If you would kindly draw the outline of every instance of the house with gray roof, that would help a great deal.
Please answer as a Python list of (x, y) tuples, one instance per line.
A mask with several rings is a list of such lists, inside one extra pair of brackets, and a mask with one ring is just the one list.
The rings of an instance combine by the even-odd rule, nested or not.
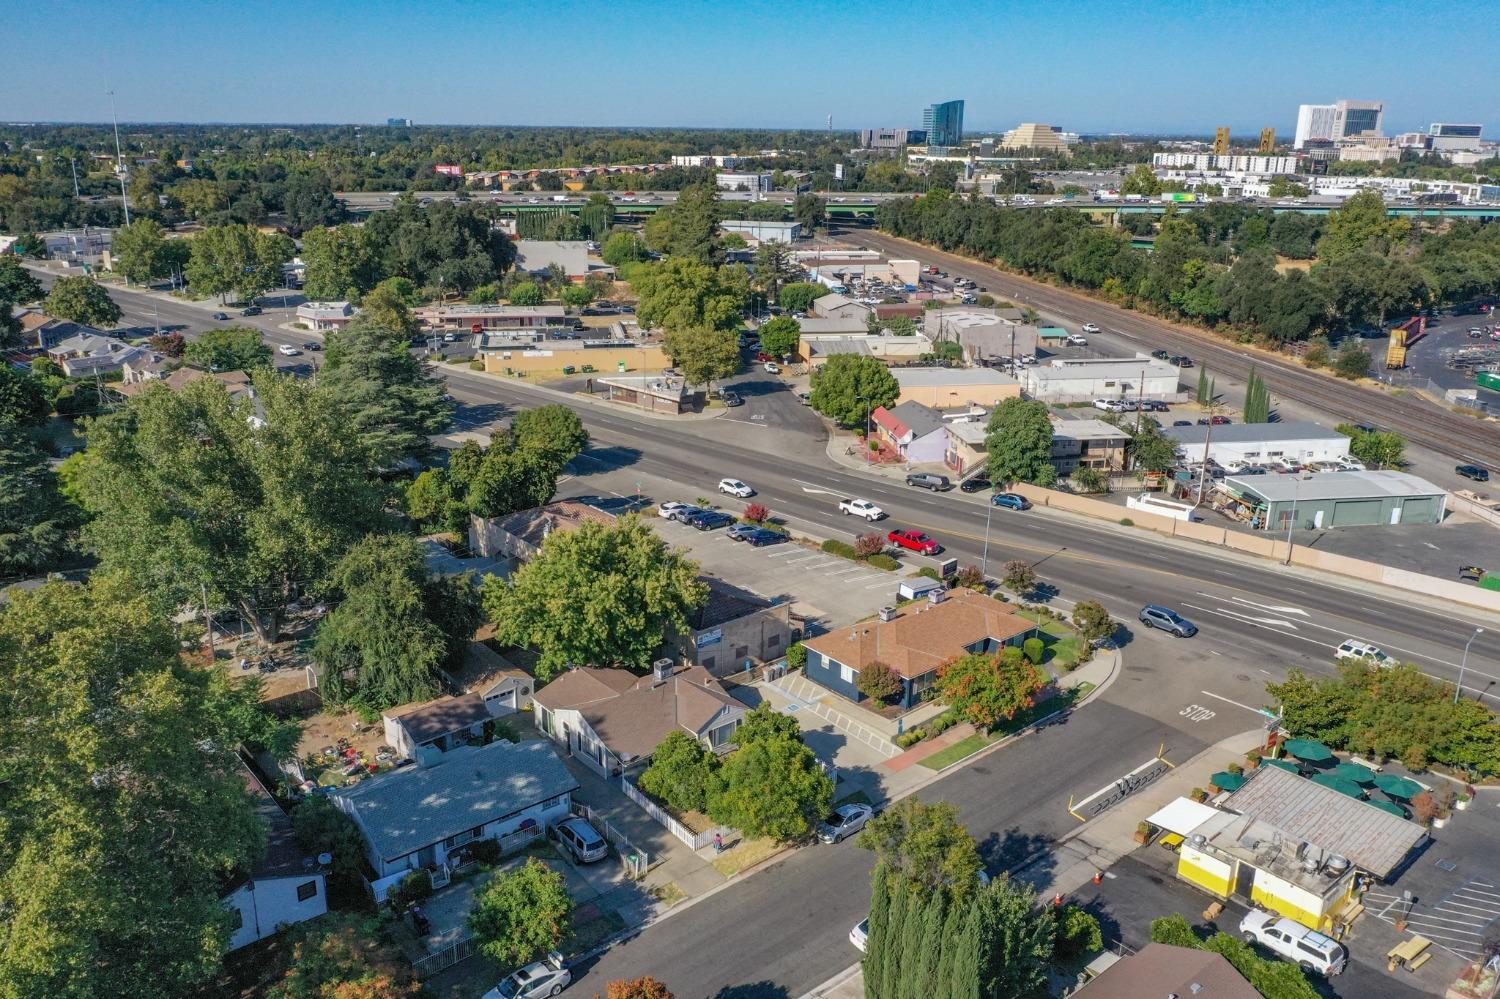
[(483, 697), (470, 693), (459, 696), (444, 696), (430, 701), (393, 708), (382, 714), (383, 729), (387, 743), (403, 756), (415, 759), (420, 766), (440, 762), (446, 752), (481, 741), (485, 723), (494, 718)]
[(329, 798), (354, 820), (366, 842), (366, 857), (378, 881), (399, 876), (412, 869), (443, 869), (453, 851), (475, 840), (494, 839), (529, 830), (540, 831), (569, 814), (572, 794), (580, 786), (548, 743), (539, 740), (513, 744), (502, 739), (487, 745), (451, 751), (438, 766), (407, 768), (334, 791)]

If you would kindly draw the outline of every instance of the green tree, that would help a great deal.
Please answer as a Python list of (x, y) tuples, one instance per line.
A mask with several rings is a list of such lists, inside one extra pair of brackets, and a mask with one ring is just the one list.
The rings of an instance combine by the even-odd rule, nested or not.
[(1411, 224), (1405, 219), (1388, 215), (1382, 196), (1378, 191), (1363, 191), (1346, 200), (1339, 208), (1330, 212), (1317, 245), (1318, 260), (1331, 261), (1351, 253), (1367, 250), (1382, 255), (1408, 238)]
[(733, 375), (740, 370), (741, 357), (736, 334), (732, 331), (705, 327), (669, 328), (662, 345), (690, 385), (708, 385)]
[(800, 325), (796, 319), (789, 316), (780, 316), (761, 325), (758, 331), (764, 351), (778, 357), (796, 353), (799, 347), (801, 330)]
[(849, 354), (835, 354), (813, 371), (811, 379), (811, 403), (813, 408), (841, 425), (863, 427), (873, 409), (892, 406), (900, 393), (900, 386), (888, 368), (878, 358)]
[(720, 777), (709, 799), (708, 814), (716, 821), (740, 829), (747, 837), (768, 837), (787, 842), (808, 836), (832, 803), (835, 782), (821, 768), (813, 751), (798, 739), (779, 737), (750, 740), (729, 756), (720, 768)]
[(294, 233), (303, 234), (314, 227), (331, 226), (342, 220), (345, 213), (335, 194), (328, 174), (319, 168), (292, 173), (287, 179), (282, 198), (283, 209), (290, 227)]
[(44, 311), (53, 317), (91, 326), (109, 327), (119, 323), (122, 312), (105, 288), (89, 276), (58, 277), (43, 304)]
[(361, 300), (359, 319), (374, 327), (387, 329), (396, 332), (407, 344), (420, 332), (420, 325), (410, 312), (410, 282), (403, 278), (389, 278), (375, 285)]
[(184, 359), (189, 363), (211, 371), (242, 371), (251, 372), (269, 365), (272, 355), (270, 348), (263, 342), (261, 331), (248, 327), (229, 326), (210, 329), (188, 344), (184, 351)]
[(1126, 448), (1133, 468), (1142, 472), (1166, 472), (1176, 464), (1179, 446), (1176, 441), (1163, 435), (1160, 430), (1148, 423), (1142, 423)]
[(569, 938), (574, 905), (563, 875), (532, 857), (521, 867), (513, 871), (497, 873), (478, 893), (467, 921), (480, 953), (504, 966), (521, 965), (559, 947)]
[(601, 254), (604, 261), (611, 266), (619, 267), (629, 263), (640, 262), (649, 259), (649, 252), (642, 237), (629, 229), (620, 229), (612, 233), (604, 243)]
[(877, 660), (870, 663), (860, 670), (857, 677), (856, 687), (865, 696), (878, 701), (892, 700), (900, 694), (903, 688), (901, 676), (887, 664)]
[(527, 281), (516, 285), (511, 289), (509, 297), (511, 304), (519, 306), (539, 306), (545, 301), (545, 294), (541, 287), (533, 282)]
[(320, 688), (327, 699), (336, 704), (355, 703), (376, 711), (402, 704), (431, 699), (442, 691), (437, 669), (459, 662), (481, 619), (478, 593), (470, 577), (457, 577), (458, 586), (428, 577), (423, 548), (412, 538), (393, 535), (371, 535), (355, 543), (329, 574), (325, 595), (340, 601), (317, 631), (313, 653), (320, 670)]
[(1102, 604), (1094, 600), (1084, 600), (1075, 604), (1072, 619), (1074, 626), (1078, 629), (1081, 636), (1087, 643), (1097, 643), (1109, 638), (1115, 633), (1117, 626)]
[(76, 527), (77, 511), (60, 493), (57, 478), (43, 453), (0, 414), (0, 578), (23, 576), (51, 569), (70, 552), (72, 531)]
[(234, 748), (255, 733), (231, 725), (234, 691), (224, 672), (192, 668), (182, 659), (177, 635), (165, 614), (126, 577), (105, 570), (82, 586), (53, 582), (33, 592), (13, 592), (0, 610), (0, 688), (13, 693), (0, 699), (6, 806), (0, 813), (0, 896), (6, 900), (5, 945), (0, 951), (0, 978), (10, 995), (88, 999), (99, 996), (145, 999), (194, 996), (213, 981), (230, 939), (229, 914), (219, 900), (223, 875), (252, 865), (265, 848), (265, 828), (245, 790), (244, 773)]
[(793, 258), (791, 245), (779, 242), (768, 242), (760, 244), (755, 253), (752, 273), (755, 287), (764, 292), (770, 301), (777, 301), (781, 290), (800, 270)]
[(731, 738), (735, 743), (742, 746), (754, 741), (765, 739), (784, 738), (801, 739), (801, 730), (795, 718), (776, 710), (763, 701), (747, 713)]
[(1333, 359), (1332, 366), (1335, 373), (1340, 377), (1353, 380), (1368, 375), (1372, 358), (1369, 350), (1360, 345), (1358, 340), (1348, 339), (1341, 344)]
[(282, 612), (301, 587), (321, 579), (354, 541), (385, 523), (380, 492), (369, 480), (365, 452), (326, 397), (294, 379), (263, 371), (255, 376), (257, 400), (231, 399), (221, 382), (199, 378), (177, 391), (153, 385), (119, 411), (94, 420), (88, 428), (88, 461), (81, 467), (77, 485), (86, 510), (95, 517), (84, 533), (105, 567), (127, 569), (171, 607), (199, 602), (205, 589), (212, 604), (232, 604), (263, 641), (276, 638)]
[(1060, 908), (1051, 909), (1056, 925), (1054, 959), (1063, 968), (1103, 948), (1103, 935), (1099, 919), (1078, 905), (1071, 904)]
[(640, 787), (680, 811), (705, 811), (717, 768), (715, 758), (691, 735), (681, 729), (670, 732), (656, 748), (650, 766), (641, 775), (638, 782)]
[(1052, 470), (1050, 459), (1053, 431), (1046, 404), (1038, 401), (1015, 398), (1002, 401), (994, 410), (987, 427), (986, 445), (988, 453), (987, 466), (991, 481), (998, 485), (1016, 482), (1036, 482), (1047, 478), (1047, 472)]
[(659, 263), (639, 265), (631, 273), (631, 284), (638, 297), (637, 316), (643, 327), (660, 327), (668, 331), (704, 328), (732, 331), (740, 323), (740, 313), (749, 295), (748, 277), (742, 267), (718, 268), (686, 258), (673, 258)]
[(376, 247), (365, 228), (346, 224), (330, 228), (316, 227), (303, 233), (301, 256), (305, 265), (304, 293), (309, 300), (322, 301), (357, 299), (375, 287), (380, 277), (380, 263)]
[(419, 456), (429, 450), (429, 436), (442, 432), (450, 424), (454, 406), (447, 398), (444, 384), (408, 349), (408, 338), (398, 331), (377, 325), (363, 317), (328, 335), (326, 342), (326, 362), (319, 373), (318, 390), (326, 394), (345, 418), (348, 428), (360, 439), (377, 467), (391, 468), (404, 458)]
[(131, 284), (149, 283), (152, 279), (165, 276), (171, 272), (165, 251), (166, 242), (163, 227), (152, 218), (138, 218), (133, 222), (118, 229), (114, 235), (111, 250), (117, 268)]
[(860, 846), (877, 854), (877, 870), (885, 869), (929, 892), (943, 888), (964, 895), (975, 885), (982, 866), (975, 841), (959, 821), (957, 806), (947, 802), (926, 803), (915, 798), (905, 798), (869, 822), (857, 841)]
[(1031, 564), (1023, 559), (1015, 559), (1006, 562), (1003, 568), (1002, 585), (1019, 596), (1027, 594), (1034, 590), (1038, 581), (1035, 571)]
[(723, 217), (717, 189), (711, 184), (685, 186), (679, 193), (675, 203), (659, 211), (646, 225), (646, 238), (653, 247), (672, 258), (715, 265), (723, 261), (723, 253), (719, 238), (719, 224)]
[(1152, 196), (1162, 193), (1162, 184), (1150, 166), (1145, 164), (1139, 164), (1126, 177), (1121, 187), (1121, 193)]
[(997, 655), (974, 653), (950, 661), (939, 668), (937, 686), (941, 695), (949, 705), (977, 727), (988, 730), (1001, 721), (1011, 719), (1019, 712), (1034, 705), (1038, 693), (1047, 685), (1046, 677), (1036, 666), (1025, 659), (1020, 649), (1008, 646)]
[(33, 302), (43, 298), (44, 292), (39, 280), (22, 264), (20, 257), (12, 253), (0, 255), (0, 301), (16, 305)]
[(1036, 906), (1034, 890), (1030, 885), (1002, 876), (976, 895), (975, 908), (980, 940), (983, 944), (979, 957), (981, 995), (998, 997), (1031, 995), (1042, 989), (1046, 981), (1046, 968), (1053, 954), (1055, 927), (1050, 913)]
[(1361, 430), (1351, 424), (1339, 424), (1335, 430), (1351, 438), (1350, 453), (1362, 463), (1375, 467), (1399, 467), (1404, 461), (1405, 439), (1395, 432), (1381, 431), (1369, 432)]
[(562, 466), (554, 454), (517, 448), (513, 434), (497, 434), (472, 471), (453, 474), (455, 470), (450, 461), (450, 483), (455, 500), (461, 497), (465, 515), (470, 513), (483, 518), (492, 518), (538, 507), (552, 498)]
[(365, 849), (363, 836), (351, 817), (325, 796), (316, 794), (305, 797), (296, 804), (291, 816), (297, 845), (304, 855), (315, 857), (326, 852), (332, 859), (327, 881), (329, 907), (336, 909), (368, 909), (372, 903), (363, 874)]
[(582, 308), (586, 306), (592, 301), (594, 296), (588, 287), (581, 285), (570, 285), (562, 289), (560, 293), (560, 299), (563, 305), (572, 308)]
[(1272, 178), (1268, 186), (1268, 196), (1272, 198), (1300, 197), (1307, 197), (1310, 193), (1309, 189), (1304, 185), (1297, 183), (1293, 177), (1279, 175)]
[(827, 289), (822, 285), (811, 282), (794, 282), (783, 287), (777, 300), (779, 305), (787, 311), (804, 313), (810, 309), (813, 301), (827, 293)]
[[(489, 576), (484, 583), (484, 607), (496, 624), (499, 641), (533, 649), (539, 654), (538, 679), (548, 680), (572, 665), (645, 665), (669, 633), (686, 633), (690, 615), (707, 597), (707, 588), (698, 578), (698, 566), (677, 553), (638, 518), (628, 516), (612, 527), (589, 521), (575, 531), (554, 533), (544, 541), (540, 553), (507, 580)], [(589, 600), (576, 599), (579, 593), (593, 594)]]
[(801, 223), (807, 235), (812, 235), (815, 229), (823, 225), (826, 218), (826, 203), (816, 195), (808, 193), (797, 196), (793, 206), (793, 219)]
[(35, 374), (21, 371), (9, 364), (2, 364), (0, 368), (0, 431), (29, 426), (39, 426), (45, 423), (52, 406), (44, 379)]
[(1244, 423), (1268, 423), (1270, 415), (1270, 400), (1269, 391), (1253, 364), (1245, 388)]
[(1108, 491), (1109, 486), (1107, 477), (1096, 468), (1086, 465), (1081, 465), (1073, 472), (1073, 480), (1079, 491), (1086, 494), (1099, 493)]
[(565, 405), (554, 403), (518, 412), (511, 423), (517, 449), (543, 456), (560, 470), (586, 450), (589, 444), (589, 435), (575, 411)]
[(190, 255), (183, 271), (194, 292), (204, 295), (215, 295), (225, 302), (231, 294), (243, 301), (250, 301), (263, 292), (282, 284), (282, 267), (295, 253), (295, 246), (287, 236), (265, 234), (248, 225), (209, 226), (190, 241)]
[(412, 999), (421, 994), (420, 984), (415, 981), (408, 963), (397, 948), (384, 940), (378, 920), (368, 915), (339, 914), (291, 928), (293, 940), (289, 968), (266, 992), (267, 999)]

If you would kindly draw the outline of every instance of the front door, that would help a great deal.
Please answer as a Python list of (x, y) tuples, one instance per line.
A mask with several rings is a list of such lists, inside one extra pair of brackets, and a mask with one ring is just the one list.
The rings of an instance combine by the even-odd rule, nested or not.
[(418, 866), (426, 868), (433, 867), (436, 863), (436, 844), (422, 848), (418, 852), (417, 856)]

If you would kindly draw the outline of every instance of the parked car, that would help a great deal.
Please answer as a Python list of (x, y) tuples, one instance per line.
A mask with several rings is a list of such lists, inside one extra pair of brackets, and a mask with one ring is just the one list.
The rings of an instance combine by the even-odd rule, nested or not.
[(745, 498), (754, 495), (755, 490), (740, 480), (732, 478), (724, 478), (719, 481), (717, 491), (741, 498)]
[(1490, 476), (1488, 470), (1476, 465), (1468, 464), (1455, 466), (1455, 473), (1458, 475), (1476, 482), (1487, 482)]
[(1172, 610), (1162, 606), (1148, 604), (1141, 609), (1138, 616), (1142, 624), (1148, 629), (1160, 629), (1184, 638), (1195, 636), (1198, 630), (1195, 625)]
[(811, 406), (811, 394), (805, 391), (797, 393), (797, 396), (802, 405), (807, 406)]
[(553, 951), (545, 959), (525, 966), (506, 978), (484, 995), (481, 999), (538, 999), (543, 996), (556, 996), (571, 983), (571, 972), (566, 968), (561, 954)]
[(552, 827), (551, 834), (561, 848), (580, 864), (592, 863), (605, 858), (608, 853), (608, 843), (594, 828), (588, 821), (580, 817), (571, 817)]
[(673, 501), (667, 501), (658, 505), (657, 510), (657, 515), (663, 519), (672, 520), (679, 520), (679, 514), (696, 508), (687, 504)]
[(951, 482), (946, 476), (933, 473), (913, 473), (907, 475), (905, 479), (907, 485), (920, 487), (935, 491), (945, 491), (951, 488)]
[(262, 314), (262, 310), (260, 306), (251, 305), (241, 310), (240, 315), (244, 317), (256, 316)]
[(1086, 323), (1081, 326), (1081, 331), (1085, 334), (1096, 334), (1100, 332), (1100, 327), (1093, 323)]
[(751, 534), (760, 529), (756, 524), (742, 522), (731, 526), (726, 533), (727, 537), (736, 542), (747, 540)]
[(743, 539), (753, 547), (760, 547), (784, 542), (789, 540), (787, 535), (783, 532), (760, 527), (755, 530)]
[(1093, 407), (1099, 410), (1107, 412), (1120, 413), (1125, 411), (1125, 405), (1121, 400), (1100, 398), (1093, 401)]
[(225, 312), (215, 312), (213, 315), (213, 319), (220, 321), (226, 321), (230, 318)]
[(1066, 339), (1066, 344), (1070, 346), (1088, 346), (1088, 341), (1087, 337), (1079, 334), (1069, 334)]
[(1347, 965), (1347, 952), (1341, 944), (1329, 937), (1287, 918), (1257, 909), (1247, 913), (1240, 923), (1240, 931), (1244, 939), (1251, 944), (1259, 944), (1279, 956), (1295, 963), (1304, 970), (1330, 977), (1341, 973)]
[(1161, 360), (1169, 360), (1171, 356), (1169, 352), (1165, 350), (1159, 349), (1151, 352), (1150, 357)]
[(944, 547), (922, 532), (908, 529), (896, 529), (888, 532), (887, 539), (894, 546), (926, 555), (938, 555)]
[(995, 493), (991, 498), (992, 506), (1021, 511), (1029, 510), (1033, 504), (1023, 496), (1015, 493)]
[(874, 809), (866, 804), (854, 803), (839, 806), (819, 824), (816, 831), (817, 837), (822, 843), (835, 844), (863, 829), (874, 815)]
[(865, 953), (868, 939), (868, 929), (869, 919), (862, 920), (852, 928), (849, 935), (849, 939), (852, 945), (862, 953)]
[(297, 356), (302, 352), (289, 344), (280, 344), (277, 349), (279, 354), (286, 356)]
[(1349, 660), (1354, 661), (1363, 661), (1379, 667), (1389, 668), (1397, 665), (1397, 660), (1384, 653), (1382, 649), (1372, 644), (1353, 639), (1347, 639), (1337, 647), (1335, 659), (1339, 661)]
[(884, 511), (878, 506), (865, 499), (854, 498), (841, 500), (838, 509), (846, 515), (855, 515), (872, 522), (882, 519), (885, 515)]
[(1175, 427), (1185, 427), (1194, 426), (1193, 421), (1189, 420), (1175, 420), (1172, 425)]
[(991, 488), (991, 482), (986, 474), (978, 474), (962, 481), (959, 487), (962, 492), (967, 493), (973, 493), (983, 491)]
[(765, 361), (763, 364), (763, 369), (766, 373), (779, 374), (781, 370), (780, 366), (776, 363), (772, 361)]
[(1200, 418), (1196, 421), (1198, 425), (1202, 426), (1215, 425), (1226, 425), (1232, 423), (1231, 419), (1225, 416), (1220, 415), (1216, 415), (1211, 417)]
[(1193, 367), (1193, 362), (1187, 355), (1173, 355), (1168, 359), (1170, 363), (1179, 368), (1188, 368)]
[(735, 518), (729, 514), (716, 510), (702, 510), (685, 518), (683, 522), (701, 531), (706, 532), (735, 523)]

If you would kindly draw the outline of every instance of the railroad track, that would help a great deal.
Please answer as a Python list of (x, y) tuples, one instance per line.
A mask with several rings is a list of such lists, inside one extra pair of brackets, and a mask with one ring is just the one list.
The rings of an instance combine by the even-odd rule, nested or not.
[(945, 269), (963, 268), (966, 273), (978, 269), (990, 290), (1079, 324), (1088, 321), (1104, 323), (1150, 347), (1191, 355), (1199, 365), (1240, 380), (1247, 379), (1252, 363), (1273, 393), (1329, 414), (1341, 422), (1366, 423), (1397, 432), (1412, 443), (1454, 458), (1500, 470), (1500, 425), (1458, 415), (1416, 396), (1397, 396), (1325, 376), (1273, 355), (1238, 350), (1211, 335), (1186, 331), (1159, 319), (1074, 292), (1005, 272), (978, 261), (868, 229), (846, 230), (847, 238), (877, 249), (909, 255), (914, 247)]

